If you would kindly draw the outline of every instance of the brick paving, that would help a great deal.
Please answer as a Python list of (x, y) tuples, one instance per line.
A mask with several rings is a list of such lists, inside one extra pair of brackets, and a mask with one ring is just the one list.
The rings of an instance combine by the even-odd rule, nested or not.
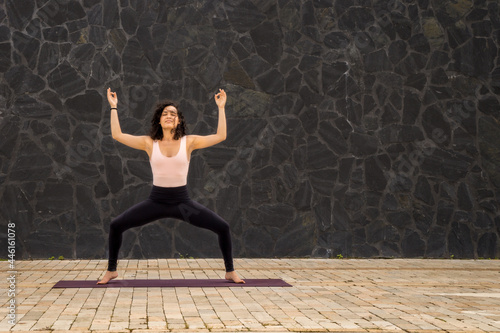
[[(59, 280), (98, 280), (108, 266), (106, 260), (48, 260), (16, 261), (16, 325), (8, 324), (9, 301), (7, 277), (8, 262), (0, 262), (0, 276), (4, 286), (0, 291), (0, 332), (124, 332), (131, 333), (176, 332), (435, 332), (500, 332), (500, 260), (356, 259), (235, 259), (235, 266), (241, 278), (281, 278), (294, 286), (290, 288), (263, 287), (196, 288), (90, 288), (50, 289)], [(157, 259), (153, 260), (119, 260), (119, 278), (134, 279), (224, 278), (224, 271), (221, 259)]]

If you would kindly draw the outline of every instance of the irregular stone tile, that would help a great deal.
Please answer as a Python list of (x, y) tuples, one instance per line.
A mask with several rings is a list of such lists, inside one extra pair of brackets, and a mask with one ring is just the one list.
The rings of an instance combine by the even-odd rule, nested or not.
[(497, 48), (492, 41), (481, 38), (473, 38), (461, 47), (456, 49), (453, 53), (456, 69), (465, 74), (474, 77), (487, 75), (494, 69), (494, 61), (497, 50)]
[(194, 78), (188, 77), (187, 76), (184, 80), (183, 87), (183, 95), (184, 99), (191, 101), (199, 102), (203, 102), (205, 100), (205, 96), (207, 96), (207, 92), (205, 88), (199, 81)]
[[(219, 189), (217, 197), (216, 208), (217, 208), (216, 212), (221, 216), (228, 221), (232, 222), (238, 220), (242, 212), (238, 209), (238, 205), (240, 201), (239, 192), (239, 187), (231, 185), (224, 188)], [(229, 201), (234, 202), (236, 205), (229, 205), (225, 204)]]
[(94, 187), (94, 194), (97, 199), (105, 197), (109, 194), (109, 189), (107, 185), (104, 181), (100, 180), (99, 180)]
[(260, 56), (265, 60), (272, 65), (276, 63), (280, 59), (282, 54), (282, 50), (280, 40), (282, 38), (280, 29), (275, 23), (269, 22), (265, 22), (250, 31), (250, 36), (251, 36), (258, 54)]
[(136, 35), (138, 40), (142, 47), (145, 52), (147, 58), (150, 63), (152, 68), (156, 68), (161, 60), (161, 51), (157, 50), (156, 46), (153, 41), (149, 28), (143, 27), (139, 27)]
[(245, 246), (245, 250), (244, 255), (251, 257), (261, 257), (268, 253), (272, 252), (272, 238), (267, 234), (263, 228), (250, 227), (243, 233), (242, 238), (243, 243)]
[(300, 15), (300, 3), (296, 2), (296, 3), (292, 2), (288, 2), (285, 4), (280, 4), (279, 17), (280, 22), (282, 26), (289, 30), (294, 31), (300, 28), (301, 24), (300, 25), (301, 20)]
[(350, 134), (353, 132), (353, 128), (351, 124), (347, 119), (343, 117), (338, 117), (340, 118), (335, 119), (335, 124), (336, 128), (338, 128), (342, 134), (342, 137), (346, 139), (348, 139)]
[(364, 57), (364, 67), (367, 72), (372, 72), (387, 71), (391, 69), (391, 65), (386, 53), (383, 49), (372, 53), (368, 54)]
[(293, 200), (294, 207), (298, 210), (309, 210), (311, 207), (312, 192), (312, 188), (309, 182), (307, 181), (306, 181), (301, 183), (297, 191), (295, 192)]
[(420, 176), (417, 183), (416, 184), (414, 192), (414, 197), (421, 200), (427, 204), (433, 206), (434, 204), (434, 200), (430, 185), (426, 177), (422, 176)]
[(334, 152), (339, 155), (345, 154), (348, 150), (348, 144), (338, 129), (334, 127), (328, 122), (325, 121), (320, 123), (320, 127), (319, 132), (320, 136), (328, 143), (328, 147)]
[(401, 119), (401, 117), (399, 113), (392, 105), (388, 104), (383, 107), (383, 113), (380, 120), (383, 126), (386, 126), (393, 123), (399, 123)]
[(251, 78), (255, 77), (271, 69), (271, 66), (265, 61), (260, 57), (256, 55), (254, 55), (240, 62), (241, 65), (245, 70)]
[(27, 193), (31, 193), (34, 191), (27, 191), (23, 188), (18, 186), (8, 185), (4, 187), (1, 201), (0, 202), (0, 216), (6, 221), (16, 223), (16, 233), (28, 234), (33, 224), (33, 211), (30, 207), (30, 202), (34, 199), (27, 196)]
[(226, 3), (225, 10), (227, 14), (227, 17), (232, 26), (237, 32), (241, 33), (246, 32), (250, 30), (258, 25), (264, 21), (265, 17), (258, 9), (257, 7), (248, 1), (246, 1), (239, 3)]
[(445, 52), (438, 50), (436, 50), (432, 52), (431, 57), (430, 57), (426, 68), (428, 69), (432, 69), (437, 67), (446, 65), (449, 62), (450, 58), (447, 52)]
[(494, 249), (496, 248), (497, 242), (497, 238), (496, 234), (492, 233), (485, 233), (480, 237), (478, 241), (477, 254), (478, 258), (492, 259), (495, 257), (495, 253)]
[[(55, 227), (51, 230), (45, 229), (36, 229), (29, 232), (26, 236), (27, 250), (31, 253), (37, 253), (37, 257), (46, 259), (52, 257), (57, 257), (61, 256), (65, 258), (70, 258), (73, 254), (74, 238), (74, 234), (70, 235), (65, 234), (62, 236), (60, 230), (56, 230)], [(53, 242), (56, 238), (60, 239), (56, 242)]]
[(11, 57), (11, 52), (12, 52), (11, 48), (10, 43), (0, 43), (0, 72), (3, 73), (7, 72), (12, 64)]
[(456, 258), (464, 258), (473, 256), (474, 247), (472, 242), (471, 233), (470, 227), (465, 223), (461, 223), (453, 222), (447, 238), (448, 238), (448, 252)]
[(382, 155), (375, 157), (370, 157), (365, 160), (365, 179), (367, 186), (370, 190), (380, 191), (386, 188), (388, 177), (387, 172), (390, 168), (390, 164), (389, 160), (386, 156)]
[(263, 168), (259, 170), (252, 172), (252, 180), (253, 180), (259, 181), (268, 179), (267, 180), (275, 178), (280, 172), (280, 170), (276, 167), (270, 165)]
[(104, 155), (104, 159), (105, 171), (107, 183), (111, 192), (111, 193), (115, 193), (123, 188), (124, 184), (123, 182), (122, 161), (119, 156), (112, 156)]
[(311, 185), (314, 191), (322, 195), (330, 196), (332, 195), (332, 191), (336, 182), (337, 178), (337, 171), (333, 169), (326, 169), (322, 170), (314, 171), (308, 173), (308, 178)]
[[(172, 245), (173, 239), (171, 231), (167, 229), (170, 225), (163, 221), (159, 223), (158, 222), (146, 225), (138, 232), (138, 240), (141, 246), (142, 252), (145, 258), (149, 258), (153, 256), (170, 257), (173, 255), (172, 250)], [(182, 248), (182, 244), (179, 244), (179, 249), (183, 255), (191, 255), (189, 256), (199, 255), (198, 253), (194, 253), (189, 249)], [(191, 235), (196, 237), (196, 232)]]
[[(218, 124), (211, 94), (220, 86), (228, 91), (228, 137), (222, 145), (193, 156), (190, 181), (201, 185), (195, 197), (235, 219), (236, 247), (241, 255), (260, 256), (275, 253), (331, 257), (337, 253), (364, 256), (450, 256), (449, 246), (460, 248), (463, 234), (453, 235), (452, 224), (468, 226), (471, 241), (460, 255), (495, 256), (490, 248), (497, 242), (491, 230), (498, 208), (496, 202), (496, 125), (497, 93), (500, 88), (496, 67), (500, 26), (499, 5), (495, 2), (421, 0), (405, 4), (362, 1), (293, 1), (229, 0), (222, 4), (179, 1), (148, 5), (146, 1), (126, 0), (118, 2), (42, 0), (15, 10), (23, 3), (6, 2), (0, 10), (0, 71), (4, 74), (4, 83), (0, 85), (0, 105), (3, 110), (1, 155), (8, 159), (15, 155), (14, 164), (0, 163), (2, 182), (16, 181), (25, 193), (27, 202), (36, 202), (36, 184), (47, 179), (85, 188), (76, 201), (89, 202), (88, 223), (101, 218), (108, 226), (112, 218), (148, 195), (151, 176), (145, 154), (116, 143), (110, 136), (109, 119), (101, 115), (106, 85), (114, 86), (120, 97), (123, 132), (138, 135), (147, 134), (149, 115), (157, 97), (179, 98), (191, 133), (210, 133)], [(270, 225), (259, 231), (249, 229), (248, 216), (241, 211), (275, 203), (294, 204), (295, 216), (285, 225)], [(101, 228), (88, 228), (88, 234), (78, 234), (75, 222), (67, 227), (72, 251), (93, 257), (105, 257), (105, 249), (85, 245), (84, 237), (98, 237)], [(180, 244), (176, 249), (173, 242), (162, 255), (171, 256), (180, 251), (219, 256), (217, 247), (196, 250), (188, 228), (180, 233), (176, 224), (167, 230)], [(26, 224), (47, 224), (47, 238), (68, 220), (77, 220), (75, 212), (66, 212), (52, 218), (31, 214)], [(147, 235), (136, 231), (130, 233), (122, 250), (126, 256), (145, 257)], [(398, 238), (383, 239), (385, 228), (392, 223), (399, 227)], [(288, 247), (301, 234), (317, 237), (303, 246)], [(248, 250), (251, 237), (259, 238), (259, 250)], [(235, 196), (240, 203), (228, 207), (224, 202)], [(24, 155), (17, 151), (24, 146), (31, 150)], [(381, 236), (377, 239), (368, 238), (371, 231)], [(30, 165), (34, 158), (39, 164), (36, 170)], [(375, 220), (381, 227), (368, 229)], [(311, 220), (313, 227), (300, 225)]]
[(103, 8), (101, 4), (96, 4), (91, 8), (87, 11), (87, 15), (88, 24), (91, 25), (102, 25), (103, 21)]
[[(85, 186), (76, 186), (76, 198), (77, 202), (76, 209), (77, 222), (88, 226), (90, 230), (94, 229), (94, 232), (88, 232), (91, 233), (95, 233), (95, 230), (101, 226), (100, 220), (99, 209), (96, 202), (93, 197), (93, 194), (91, 189)], [(98, 236), (97, 235), (97, 239), (103, 239), (102, 234)], [(83, 246), (84, 250), (90, 250), (85, 248)]]
[(47, 28), (43, 29), (43, 36), (46, 41), (51, 41), (57, 43), (68, 41), (68, 30), (65, 28), (60, 26), (58, 27)]
[(37, 193), (37, 201), (36, 208), (39, 213), (43, 215), (56, 215), (64, 212), (73, 209), (73, 187), (68, 184), (46, 183), (42, 192)]
[(373, 136), (359, 133), (352, 133), (350, 137), (350, 145), (352, 154), (357, 157), (362, 156), (371, 155), (377, 152), (378, 148), (378, 139)]
[(94, 58), (92, 65), (92, 70), (89, 82), (88, 83), (88, 88), (102, 87), (106, 81), (109, 76), (111, 69), (108, 65), (105, 58), (101, 54), (97, 54)]
[(89, 31), (88, 37), (90, 42), (94, 45), (98, 47), (101, 47), (107, 44), (107, 31), (104, 27), (91, 25)]
[(328, 149), (326, 145), (322, 144), (317, 138), (313, 137), (308, 140), (307, 148), (307, 152), (306, 165), (311, 169), (319, 169), (332, 167), (336, 165), (336, 159), (334, 154)]
[(332, 32), (330, 33), (324, 37), (324, 41), (323, 41), (327, 47), (334, 49), (343, 49), (348, 45), (350, 41), (349, 39), (344, 33), (340, 32)]
[(416, 257), (422, 257), (425, 252), (425, 243), (417, 232), (413, 232), (407, 231), (404, 237), (401, 242), (402, 255), (409, 258)]
[(448, 76), (444, 70), (445, 69), (440, 68), (435, 71), (433, 71), (431, 79), (431, 83), (434, 84), (443, 85), (449, 82)]
[(37, 39), (32, 37), (16, 31), (12, 35), (12, 41), (14, 47), (24, 59), (24, 61), (16, 63), (27, 63), (28, 67), (32, 69), (36, 67), (36, 62), (40, 49), (40, 43)]
[(103, 2), (103, 20), (104, 26), (108, 29), (117, 28), (119, 25), (119, 11), (118, 7), (117, 2), (113, 1), (109, 2)]
[(486, 37), (490, 37), (492, 33), (492, 27), (491, 22), (487, 21), (482, 22), (472, 23), (471, 26), (473, 31), (473, 35), (475, 36)]
[(453, 136), (453, 141), (452, 143), (456, 150), (458, 151), (462, 151), (464, 150), (471, 154), (475, 155), (479, 152), (478, 151), (475, 144), (475, 140), (472, 136), (462, 129), (458, 128), (454, 131)]
[(45, 151), (51, 156), (53, 160), (60, 164), (64, 164), (66, 160), (66, 148), (59, 138), (55, 134), (51, 133), (41, 137), (41, 144)]
[(487, 230), (492, 228), (494, 225), (494, 223), (490, 216), (486, 213), (482, 212), (476, 212), (476, 217), (474, 221), (474, 226), (477, 228), (483, 229)]
[(312, 243), (304, 242), (300, 241), (306, 237), (313, 237), (315, 228), (314, 224), (314, 220), (310, 213), (308, 215), (295, 220), (294, 223), (287, 227), (283, 234), (277, 239), (274, 251), (278, 256), (303, 256), (312, 253), (314, 247)]
[(71, 131), (71, 126), (69, 122), (68, 118), (66, 115), (62, 114), (63, 115), (57, 115), (54, 119), (55, 131), (60, 138), (65, 141), (67, 141), (70, 139)]
[(429, 155), (425, 157), (421, 166), (423, 171), (435, 175), (440, 175), (450, 180), (457, 180), (465, 176), (471, 164), (472, 159), (464, 155), (447, 151), (437, 148)]
[(263, 130), (266, 123), (263, 119), (249, 119), (245, 120), (233, 119), (234, 120), (228, 119), (227, 123), (228, 131), (227, 138), (225, 142), (227, 146), (232, 147), (253, 147), (259, 139), (259, 134)]
[(74, 95), (80, 92), (85, 89), (85, 81), (73, 67), (67, 62), (63, 62), (50, 73), (47, 77), (49, 86), (53, 89), (59, 94), (64, 97), (69, 97)]
[(9, 28), (10, 27), (4, 26), (0, 26), (0, 42), (6, 42), (10, 41), (11, 37), (11, 32)]
[(33, 1), (25, 0), (9, 0), (5, 2), (6, 15), (7, 14), (9, 20), (9, 24), (21, 32), (29, 22), (32, 17), (35, 8), (35, 4)]
[(434, 141), (436, 144), (441, 145), (447, 146), (451, 139), (451, 132), (450, 125), (443, 117), (442, 111), (433, 106), (428, 108), (423, 112), (422, 117), (422, 124), (427, 134), (427, 137)]
[(405, 86), (414, 88), (419, 91), (422, 91), (427, 84), (427, 78), (425, 74), (421, 73), (417, 74), (408, 75), (405, 82)]
[[(322, 231), (328, 230), (331, 226), (333, 221), (332, 218), (332, 201), (328, 197), (323, 197), (320, 199), (314, 201), (313, 210), (316, 222), (317, 227)], [(344, 227), (340, 230), (345, 230), (347, 223), (346, 218), (347, 214), (344, 210), (342, 216), (338, 215), (337, 219), (339, 219), (336, 224)]]
[(336, 62), (338, 63), (328, 64), (323, 63), (322, 70), (323, 91), (329, 91), (333, 84), (343, 79), (348, 70), (348, 64), (345, 62)]
[(498, 134), (497, 129), (498, 125), (488, 119), (489, 118), (482, 117), (479, 120), (478, 137), (478, 141), (482, 162), (483, 167), (488, 174), (490, 178), (490, 180), (496, 184), (500, 184), (500, 178), (498, 174), (496, 166), (498, 157), (497, 152), (497, 147), (496, 142), (498, 142)]
[[(500, 103), (497, 98), (493, 97), (494, 96), (489, 96), (489, 97), (479, 100), (477, 108), (478, 110), (487, 115), (489, 115), (499, 119), (498, 112), (495, 112), (495, 110), (499, 110), (500, 106)], [(465, 111), (464, 109), (465, 115), (464, 113), (463, 118), (464, 118), (469, 115), (466, 113), (470, 110), (467, 109)]]
[[(60, 97), (54, 92), (50, 90), (45, 90), (41, 92), (39, 96), (40, 96), (41, 100), (51, 105), (52, 105), (53, 109), (58, 110), (62, 110), (63, 108)], [(56, 131), (58, 130), (57, 128)]]
[[(271, 184), (267, 181), (258, 181), (258, 180), (252, 182), (250, 191), (251, 195), (251, 200), (252, 202), (256, 202), (258, 205), (267, 203), (271, 201), (273, 196), (272, 192), (273, 190)], [(247, 216), (251, 216), (249, 215), (247, 214)]]
[(129, 7), (128, 7), (121, 9), (120, 16), (120, 20), (124, 31), (129, 35), (135, 35), (138, 25), (138, 15), (136, 11)]
[(427, 65), (428, 59), (426, 55), (421, 54), (412, 52), (401, 61), (395, 68), (395, 73), (405, 76), (413, 74), (417, 74), (421, 72), (422, 69)]
[(385, 29), (384, 32), (392, 31), (396, 32), (399, 37), (404, 40), (408, 40), (411, 36), (412, 32), (412, 22), (401, 14), (394, 11), (393, 10), (390, 14), (391, 19), (390, 19), (393, 24), (390, 29)]
[(303, 80), (307, 85), (314, 93), (319, 94), (321, 93), (321, 81), (320, 73), (316, 70), (309, 70), (309, 71), (303, 73)]
[(0, 145), (0, 155), (6, 157), (11, 158), (13, 150), (16, 144), (18, 138), (20, 127), (20, 122), (19, 118), (14, 116), (6, 117), (0, 123), (0, 138), (1, 136)]
[(72, 98), (67, 99), (65, 105), (69, 112), (77, 119), (83, 121), (88, 121), (93, 123), (97, 123), (101, 120), (102, 116), (102, 97), (97, 91), (93, 90), (87, 90), (84, 94), (76, 96)]
[(53, 109), (48, 105), (44, 103), (41, 103), (33, 98), (26, 95), (22, 95), (15, 100), (13, 107), (13, 114), (18, 115), (24, 118), (46, 118), (50, 119), (53, 113)]
[(153, 69), (150, 64), (144, 56), (144, 51), (139, 42), (135, 39), (129, 39), (123, 51), (122, 60), (123, 71), (125, 72), (125, 79), (132, 84), (153, 83), (158, 82), (157, 73)]
[(271, 70), (263, 74), (256, 78), (256, 82), (263, 91), (270, 94), (278, 94), (284, 92), (284, 77), (279, 71), (275, 69), (271, 69)]
[(426, 239), (428, 237), (435, 218), (435, 213), (431, 207), (432, 206), (427, 206), (423, 205), (417, 208), (413, 211), (412, 216), (414, 218), (416, 227)]
[(304, 37), (301, 36), (303, 35), (297, 35), (295, 36), (297, 40), (292, 39), (290, 42), (293, 42), (296, 48), (300, 54), (307, 54), (317, 56), (321, 55), (322, 51), (322, 47), (317, 43), (312, 41), (308, 38)]
[(291, 158), (293, 150), (293, 141), (292, 137), (285, 135), (277, 135), (274, 140), (273, 148), (272, 150), (271, 159), (274, 164), (278, 165), (283, 163), (283, 162), (287, 161)]
[(334, 230), (338, 230), (347, 231), (351, 229), (350, 226), (352, 223), (351, 219), (345, 208), (340, 201), (336, 200), (335, 201), (332, 212), (333, 216), (332, 217), (332, 224), (331, 224), (334, 229)]
[(61, 25), (67, 21), (72, 21), (83, 18), (86, 14), (79, 1), (72, 0), (63, 2), (50, 0), (37, 10), (36, 14), (39, 18), (49, 26), (53, 27), (56, 26)]
[(106, 241), (101, 228), (94, 228), (90, 227), (86, 228), (77, 234), (75, 241), (76, 247), (76, 256), (81, 257), (98, 259), (104, 256), (103, 249), (101, 245)]
[(121, 54), (123, 50), (127, 44), (127, 38), (124, 31), (121, 29), (111, 29), (109, 34), (109, 38), (111, 42), (119, 53)]
[(38, 73), (41, 75), (45, 75), (55, 68), (58, 64), (59, 52), (59, 48), (57, 44), (51, 43), (44, 43), (41, 48), (38, 61)]

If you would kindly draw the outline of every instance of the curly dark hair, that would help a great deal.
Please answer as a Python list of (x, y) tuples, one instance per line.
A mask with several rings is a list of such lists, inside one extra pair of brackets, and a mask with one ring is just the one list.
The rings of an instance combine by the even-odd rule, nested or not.
[(175, 127), (174, 139), (177, 140), (186, 135), (187, 126), (182, 113), (179, 109), (178, 105), (176, 102), (169, 100), (165, 100), (158, 103), (155, 109), (153, 116), (151, 120), (151, 124), (150, 137), (154, 140), (163, 140), (163, 130), (160, 124), (160, 119), (164, 109), (168, 106), (174, 106), (177, 110), (179, 122), (176, 128)]

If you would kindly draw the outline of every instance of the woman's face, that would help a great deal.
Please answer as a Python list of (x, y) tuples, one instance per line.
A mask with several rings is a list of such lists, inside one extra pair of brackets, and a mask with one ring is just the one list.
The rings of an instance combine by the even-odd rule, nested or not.
[(164, 128), (176, 128), (179, 123), (178, 112), (176, 108), (174, 106), (170, 105), (170, 106), (165, 107), (160, 118), (160, 123), (163, 129)]

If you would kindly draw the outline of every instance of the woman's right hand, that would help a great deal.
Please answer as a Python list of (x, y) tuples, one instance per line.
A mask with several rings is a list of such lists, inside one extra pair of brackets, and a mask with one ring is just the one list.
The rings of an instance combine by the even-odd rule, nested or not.
[(108, 101), (110, 105), (111, 108), (116, 108), (117, 106), (118, 101), (117, 97), (116, 92), (111, 92), (111, 90), (109, 87), (107, 90), (107, 95)]

